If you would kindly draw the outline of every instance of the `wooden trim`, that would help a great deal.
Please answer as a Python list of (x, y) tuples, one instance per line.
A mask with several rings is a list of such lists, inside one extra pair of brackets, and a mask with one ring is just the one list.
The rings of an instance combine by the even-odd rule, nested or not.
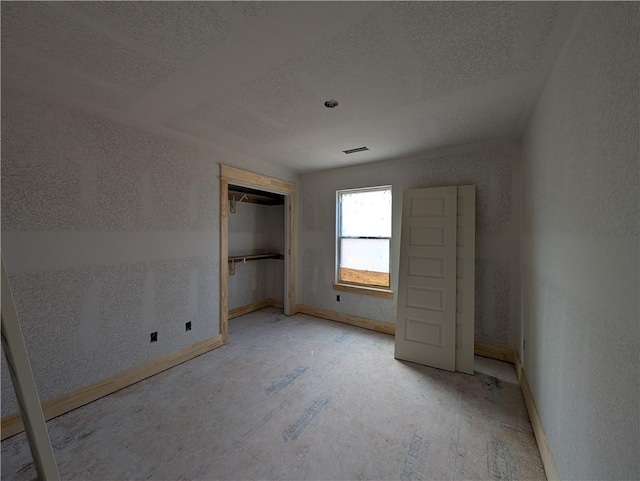
[(228, 322), (229, 318), (228, 299), (228, 234), (229, 184), (237, 185), (279, 193), (287, 196), (289, 213), (288, 232), (288, 249), (285, 249), (284, 257), (288, 263), (288, 272), (284, 273), (288, 280), (288, 290), (285, 294), (285, 301), (289, 309), (285, 309), (285, 313), (294, 310), (295, 304), (295, 185), (291, 183), (221, 164), (220, 169), (220, 312), (220, 330), (225, 344), (228, 339)]
[(221, 166), (220, 197), (220, 274), (219, 272), (220, 296), (219, 331), (222, 336), (223, 343), (227, 344), (228, 336), (228, 274), (229, 276), (228, 266), (228, 182), (222, 178), (223, 166)]
[(283, 300), (271, 298), (267, 299), (268, 306), (271, 307), (282, 309), (283, 309), (284, 305), (284, 304)]
[(341, 313), (329, 310), (303, 305), (297, 305), (296, 308), (297, 312), (333, 321), (351, 325), (374, 331), (392, 335), (395, 335), (395, 324), (375, 320), (355, 315)]
[[(523, 368), (516, 350), (505, 346), (499, 346), (478, 342), (474, 342), (474, 354), (515, 364), (515, 368), (534, 432), (547, 477), (549, 481), (561, 480), (539, 415)], [(305, 314), (392, 335), (395, 335), (395, 324), (378, 321), (358, 316), (302, 305), (295, 305), (295, 313), (299, 312)]]
[[(474, 342), (474, 354), (515, 364), (515, 368), (538, 446), (548, 481), (555, 481), (560, 479), (556, 464), (553, 456), (538, 412), (522, 365), (516, 350), (505, 346), (499, 346), (478, 342)], [(352, 325), (379, 332), (395, 335), (395, 324), (387, 323), (361, 317), (303, 305), (295, 305), (295, 311), (312, 316)]]
[[(136, 383), (223, 345), (222, 335), (218, 335), (189, 346), (177, 352), (137, 367), (132, 368), (93, 384), (78, 389), (48, 401), (42, 404), (44, 416), (47, 421), (124, 388)], [(3, 440), (25, 430), (19, 414), (14, 414), (1, 418), (1, 436)]]
[[(295, 313), (300, 313), (355, 326), (395, 336), (396, 324), (371, 319), (355, 315), (341, 313), (334, 311), (299, 304), (295, 306)], [(500, 346), (483, 343), (475, 341), (474, 346), (474, 354), (480, 356), (486, 357), (514, 364), (516, 353), (514, 349), (504, 346)]]
[(351, 285), (340, 283), (333, 283), (333, 290), (348, 292), (372, 296), (381, 298), (390, 299), (394, 299), (394, 292), (388, 289), (362, 286)]
[(251, 187), (264, 188), (270, 191), (285, 194), (293, 194), (295, 190), (295, 185), (291, 183), (248, 171), (243, 170), (227, 165), (221, 165), (221, 178), (230, 183)]
[(526, 406), (540, 453), (540, 454), (548, 481), (560, 481), (558, 470), (540, 417), (523, 367), (517, 352), (517, 350), (514, 355), (516, 373), (518, 377)]
[(278, 299), (268, 298), (248, 304), (248, 305), (243, 306), (229, 310), (228, 319), (232, 319), (267, 307), (283, 308), (283, 301)]
[(474, 351), (475, 355), (494, 359), (511, 363), (515, 363), (515, 350), (509, 347), (489, 344), (476, 341), (474, 343)]
[(264, 300), (254, 302), (247, 305), (236, 308), (229, 310), (228, 317), (229, 320), (267, 307), (270, 305), (268, 299), (262, 299)]

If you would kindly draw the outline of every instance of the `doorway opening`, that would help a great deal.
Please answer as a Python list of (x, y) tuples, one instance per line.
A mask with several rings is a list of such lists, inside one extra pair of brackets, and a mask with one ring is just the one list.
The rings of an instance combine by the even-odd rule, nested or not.
[[(281, 271), (283, 279), (282, 305), (285, 315), (293, 315), (295, 306), (294, 285), (295, 260), (294, 247), (294, 223), (295, 185), (290, 183), (233, 167), (221, 165), (220, 182), (220, 332), (225, 344), (228, 339), (228, 322), (230, 317), (271, 305), (280, 306), (277, 298), (266, 298), (255, 303), (229, 310), (229, 280), (243, 264), (257, 262), (269, 262), (276, 266), (283, 264), (281, 268), (276, 269), (276, 276)], [(241, 201), (275, 207), (274, 214), (277, 219), (277, 206), (283, 206), (284, 222), (283, 230), (272, 235), (271, 239), (264, 235), (262, 239), (241, 239), (229, 246), (229, 216), (237, 214)], [(268, 217), (259, 220), (263, 223), (269, 221)]]

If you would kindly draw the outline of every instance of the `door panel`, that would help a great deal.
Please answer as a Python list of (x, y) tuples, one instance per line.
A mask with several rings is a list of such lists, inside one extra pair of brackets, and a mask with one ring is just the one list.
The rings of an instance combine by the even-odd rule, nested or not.
[(406, 333), (405, 338), (408, 340), (431, 346), (442, 347), (442, 329), (440, 323), (424, 321), (417, 319), (406, 318)]
[(404, 191), (396, 335), (395, 358), (454, 371), (456, 360), (456, 285), (457, 187), (426, 188)]
[(409, 232), (409, 246), (425, 246), (442, 247), (446, 245), (446, 233), (442, 227), (432, 227), (428, 228), (422, 227), (410, 227)]
[(457, 273), (456, 324), (456, 370), (470, 374), (474, 374), (474, 323), (475, 269), (475, 185), (467, 185), (457, 187), (458, 196), (457, 203), (457, 252), (456, 269)]
[(437, 257), (409, 256), (409, 270), (408, 274), (411, 276), (416, 276), (436, 278), (440, 279), (444, 278), (444, 268), (445, 264), (443, 259)]

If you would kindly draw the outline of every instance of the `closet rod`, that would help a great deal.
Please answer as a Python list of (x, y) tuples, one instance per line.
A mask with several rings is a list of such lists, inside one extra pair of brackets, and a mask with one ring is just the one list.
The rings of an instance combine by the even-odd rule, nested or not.
[(263, 259), (284, 259), (284, 256), (281, 254), (274, 253), (270, 254), (260, 254), (241, 256), (234, 256), (228, 258), (228, 262), (243, 262), (256, 260)]
[(236, 263), (244, 263), (248, 261), (263, 259), (284, 259), (284, 256), (281, 254), (274, 253), (272, 254), (259, 254), (243, 256), (234, 256), (228, 258), (229, 268), (229, 275), (233, 276), (235, 273), (235, 267)]

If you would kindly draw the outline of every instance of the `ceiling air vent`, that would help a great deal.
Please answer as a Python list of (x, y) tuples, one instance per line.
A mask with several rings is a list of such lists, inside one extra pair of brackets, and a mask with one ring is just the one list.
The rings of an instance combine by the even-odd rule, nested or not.
[(345, 154), (349, 154), (370, 150), (365, 146), (357, 148), (356, 148), (343, 151)]

